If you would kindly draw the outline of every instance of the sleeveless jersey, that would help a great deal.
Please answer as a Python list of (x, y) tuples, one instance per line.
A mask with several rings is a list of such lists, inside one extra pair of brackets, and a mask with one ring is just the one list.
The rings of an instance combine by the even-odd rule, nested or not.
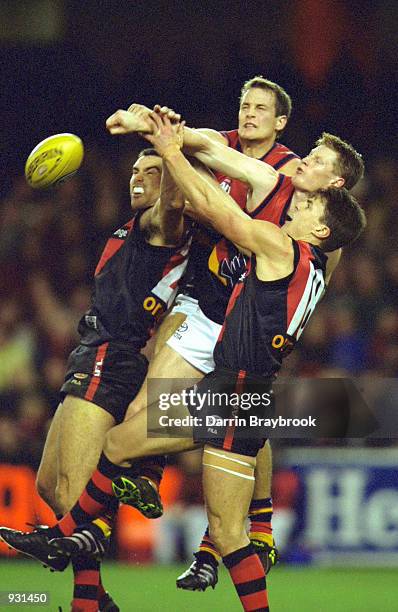
[(177, 285), (186, 267), (189, 247), (188, 243), (181, 247), (169, 247), (153, 246), (147, 243), (140, 227), (140, 218), (144, 211), (139, 211), (128, 223), (116, 231), (108, 241), (96, 268), (94, 279), (95, 285), (92, 306), (80, 320), (78, 330), (81, 337), (81, 345), (95, 346), (111, 340), (126, 343), (139, 351), (146, 343), (158, 317), (171, 305), (177, 291)]
[(224, 324), (214, 352), (215, 366), (267, 378), (275, 377), (282, 364), (282, 360), (293, 348), (325, 290), (325, 272), (327, 257), (319, 248), (302, 241), (293, 241), (294, 253), (294, 270), (288, 277), (274, 281), (261, 281), (256, 274), (256, 259), (253, 255), (247, 265), (246, 276), (235, 285), (228, 307)]
[[(203, 245), (203, 231), (199, 230), (199, 236), (202, 241), (199, 249), (197, 245), (198, 237), (196, 237), (195, 247), (191, 255), (195, 272), (195, 283), (199, 305), (206, 316), (219, 324), (223, 323), (228, 303), (234, 286), (246, 269), (246, 258), (232, 243), (215, 232), (211, 235), (207, 230), (204, 234), (208, 241), (207, 245)], [(268, 221), (280, 226), (284, 224), (286, 215), (290, 205), (294, 190), (290, 177), (280, 174), (274, 188), (266, 198), (259, 204), (255, 210), (247, 213), (252, 218)]]
[[(297, 155), (281, 143), (275, 142), (271, 148), (260, 160), (270, 165), (276, 170), (280, 171), (288, 162), (294, 159), (300, 159)], [(232, 179), (221, 173), (215, 172), (218, 181), (223, 188), (239, 205), (243, 209), (245, 208), (247, 199), (248, 185), (236, 179)], [(220, 132), (228, 141), (228, 146), (242, 153), (242, 151), (239, 139), (238, 130)]]

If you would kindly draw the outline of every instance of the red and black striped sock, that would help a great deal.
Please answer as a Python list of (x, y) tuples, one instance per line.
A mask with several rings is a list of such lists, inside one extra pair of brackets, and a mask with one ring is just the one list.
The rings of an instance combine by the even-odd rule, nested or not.
[(83, 556), (77, 556), (72, 559), (72, 563), (74, 575), (74, 588), (72, 606), (72, 612), (98, 612), (98, 592), (100, 581), (100, 562), (89, 557)]
[(273, 511), (272, 502), (272, 498), (266, 498), (262, 499), (252, 500), (249, 510), (250, 528), (249, 536), (251, 540), (258, 540), (267, 544), (273, 547), (273, 536), (271, 523)]
[[(166, 463), (166, 456), (154, 456), (140, 460), (135, 461), (129, 473), (134, 477), (140, 476), (146, 478), (152, 482), (158, 490), (160, 485)], [(127, 473), (125, 469), (122, 473)]]
[(58, 523), (56, 526), (60, 533), (53, 537), (71, 536), (77, 525), (86, 524), (101, 516), (105, 516), (109, 510), (113, 508), (115, 498), (112, 489), (112, 480), (118, 476), (123, 472), (123, 468), (110, 462), (102, 452), (97, 468), (79, 499), (69, 513), (66, 514)]
[(218, 552), (209, 535), (209, 528), (207, 527), (202, 540), (199, 546), (199, 555), (201, 559), (206, 560), (214, 564), (214, 561), (219, 562), (221, 558)]
[(265, 575), (263, 566), (252, 544), (248, 545), (229, 554), (223, 557), (223, 561), (230, 574), (243, 607), (246, 612), (269, 612)]
[(99, 577), (99, 584), (98, 586), (97, 597), (99, 603), (103, 598), (107, 596), (107, 593), (103, 585), (101, 574)]

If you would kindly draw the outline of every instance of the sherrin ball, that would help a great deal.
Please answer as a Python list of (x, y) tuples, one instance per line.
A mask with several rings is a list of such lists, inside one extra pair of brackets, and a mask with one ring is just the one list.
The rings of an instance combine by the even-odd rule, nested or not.
[(67, 133), (62, 133), (51, 136), (43, 140), (33, 149), (28, 158), (25, 165), (25, 177), (30, 186), (36, 189), (43, 189), (53, 186), (74, 174), (79, 168), (82, 162), (84, 153), (83, 143), (79, 137), (73, 134)]

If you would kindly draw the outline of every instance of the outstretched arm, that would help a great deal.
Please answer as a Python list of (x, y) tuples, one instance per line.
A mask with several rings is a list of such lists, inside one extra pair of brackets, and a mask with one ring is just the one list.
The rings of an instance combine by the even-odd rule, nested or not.
[(271, 251), (275, 254), (291, 253), (291, 240), (275, 225), (267, 222), (253, 220), (236, 206), (235, 202), (229, 196), (216, 186), (205, 180), (193, 168), (180, 150), (180, 142), (175, 133), (176, 129), (171, 124), (168, 118), (152, 114), (155, 127), (154, 134), (146, 137), (154, 146), (163, 159), (175, 182), (196, 212), (207, 219), (215, 229), (231, 240), (244, 248), (257, 254), (263, 254)]
[[(119, 109), (106, 119), (106, 129), (113, 135), (125, 135), (131, 133), (139, 133), (143, 134), (152, 133), (153, 125), (150, 119), (151, 109), (141, 104), (134, 103), (126, 110)], [(207, 128), (201, 128), (190, 131), (207, 136), (211, 140), (223, 144), (227, 144), (227, 139), (221, 134), (215, 130)], [(155, 105), (154, 110), (159, 113), (166, 114), (172, 122), (178, 123), (181, 119), (181, 116), (171, 109), (167, 107), (160, 107), (160, 105)], [(192, 146), (196, 146), (194, 140)]]
[(209, 138), (205, 133), (189, 128), (184, 128), (184, 152), (194, 156), (207, 166), (224, 174), (232, 178), (237, 179), (248, 184), (251, 192), (253, 201), (257, 203), (261, 202), (273, 189), (278, 179), (279, 175), (277, 171), (270, 165), (261, 161), (247, 156), (231, 148), (220, 142)]
[(160, 233), (165, 243), (169, 245), (178, 244), (182, 237), (184, 230), (184, 198), (182, 193), (178, 188), (171, 175), (166, 165), (164, 165), (162, 173), (160, 192), (160, 198), (158, 204), (155, 206), (154, 215), (158, 225)]
[[(184, 214), (184, 197), (182, 193), (178, 188), (165, 164), (163, 165), (160, 187), (160, 197), (154, 206), (143, 217), (143, 222), (147, 229), (149, 237), (149, 243), (158, 246), (170, 245), (175, 245), (180, 242), (184, 232), (185, 227)], [(180, 139), (182, 144), (182, 133)]]
[[(249, 157), (227, 146), (223, 136), (212, 130), (198, 130), (184, 127), (184, 152), (194, 156), (207, 166), (224, 174), (247, 183), (252, 193), (252, 198), (255, 203), (261, 202), (273, 189), (278, 179), (278, 173), (269, 165), (261, 161)], [(153, 128), (150, 120), (151, 112), (147, 107), (137, 104), (132, 104), (128, 111), (118, 110), (107, 119), (106, 126), (112, 135), (116, 135), (132, 133), (151, 134)], [(172, 121), (178, 121), (181, 117), (169, 108), (163, 115)], [(160, 113), (165, 107), (156, 107)]]

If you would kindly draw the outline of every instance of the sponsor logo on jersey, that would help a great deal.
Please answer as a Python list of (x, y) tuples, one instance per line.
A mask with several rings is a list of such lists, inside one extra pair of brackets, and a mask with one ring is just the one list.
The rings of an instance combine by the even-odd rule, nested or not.
[(103, 359), (102, 359), (95, 362), (94, 373), (92, 374), (96, 377), (100, 377), (102, 372)]
[(128, 234), (128, 230), (123, 228), (120, 228), (114, 232), (113, 236), (122, 239), (126, 238)]
[(73, 376), (78, 379), (80, 379), (82, 380), (87, 378), (88, 376), (88, 374), (84, 373), (74, 373), (74, 375)]
[(181, 340), (182, 336), (181, 334), (187, 331), (188, 329), (188, 324), (185, 322), (180, 325), (180, 326), (176, 331), (174, 334), (174, 336), (177, 340)]
[(165, 311), (163, 303), (153, 296), (149, 296), (144, 299), (143, 303), (143, 307), (146, 311), (151, 312), (151, 314), (155, 317), (157, 317)]
[(294, 339), (285, 336), (281, 334), (276, 334), (273, 338), (271, 343), (273, 348), (281, 351), (285, 356), (290, 353), (293, 349), (295, 344)]

